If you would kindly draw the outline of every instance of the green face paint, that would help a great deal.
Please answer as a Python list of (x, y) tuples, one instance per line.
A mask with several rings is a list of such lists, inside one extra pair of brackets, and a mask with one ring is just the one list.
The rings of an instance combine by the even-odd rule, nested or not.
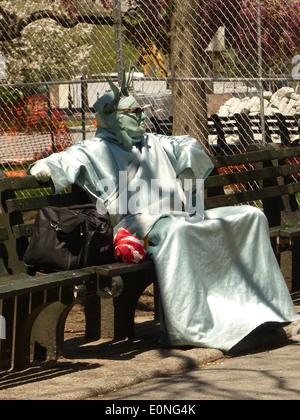
[[(109, 139), (117, 142), (125, 147), (129, 148), (134, 144), (140, 142), (145, 132), (144, 121), (146, 117), (139, 106), (136, 100), (129, 92), (129, 84), (131, 80), (131, 73), (130, 71), (127, 80), (124, 73), (121, 89), (119, 88), (110, 81), (109, 81), (112, 91), (98, 99), (94, 106), (96, 111), (97, 129), (96, 135), (98, 135), (105, 138), (105, 130), (109, 130), (110, 134)], [(110, 137), (113, 132), (114, 138)]]
[(121, 99), (118, 105), (118, 110), (116, 111), (118, 124), (121, 130), (126, 132), (133, 140), (139, 139), (145, 132), (144, 121), (146, 117), (144, 113), (139, 114), (141, 108), (133, 96), (129, 96)]

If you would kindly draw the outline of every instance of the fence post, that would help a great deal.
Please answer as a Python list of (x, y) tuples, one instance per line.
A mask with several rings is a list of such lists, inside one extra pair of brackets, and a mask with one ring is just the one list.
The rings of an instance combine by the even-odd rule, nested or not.
[(55, 141), (53, 129), (52, 120), (52, 113), (51, 104), (50, 91), (49, 86), (47, 82), (49, 81), (48, 77), (45, 77), (46, 85), (47, 104), (48, 109), (47, 114), (48, 114), (49, 124), (51, 139), (51, 143), (52, 151), (55, 152)]
[(257, 24), (258, 46), (258, 62), (259, 84), (260, 103), (261, 115), (261, 127), (262, 139), (262, 143), (265, 147), (266, 143), (266, 129), (265, 124), (264, 101), (263, 95), (262, 68), (262, 37), (261, 28), (262, 30), (261, 23), (261, 0), (257, 0)]
[(85, 140), (86, 138), (86, 114), (88, 106), (87, 89), (87, 84), (88, 83), (84, 82), (84, 78), (85, 77), (81, 76), (82, 83), (81, 84), (81, 104), (82, 124), (82, 140)]
[(115, 37), (116, 53), (117, 63), (118, 81), (120, 85), (122, 81), (122, 76), (124, 68), (124, 55), (123, 51), (122, 32), (122, 24), (121, 9), (120, 0), (113, 0), (113, 7), (114, 29)]

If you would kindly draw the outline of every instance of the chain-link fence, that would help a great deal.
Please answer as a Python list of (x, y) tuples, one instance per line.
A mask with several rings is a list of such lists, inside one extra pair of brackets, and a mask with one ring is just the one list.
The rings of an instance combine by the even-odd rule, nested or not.
[(142, 107), (147, 104), (147, 130), (177, 134), (190, 134), (197, 138), (211, 153), (238, 153), (250, 142), (271, 142), (290, 145), (299, 138), (300, 92), (297, 87), (300, 76), (300, 0), (193, 0), (186, 2), (172, 0), (2, 0), (0, 6), (0, 163), (7, 174), (13, 175), (15, 170), (24, 171), (29, 163), (82, 139), (93, 136), (95, 131), (93, 109), (94, 101), (109, 89), (106, 77), (114, 77), (117, 83), (123, 69), (128, 69), (131, 61), (135, 67), (133, 91)]

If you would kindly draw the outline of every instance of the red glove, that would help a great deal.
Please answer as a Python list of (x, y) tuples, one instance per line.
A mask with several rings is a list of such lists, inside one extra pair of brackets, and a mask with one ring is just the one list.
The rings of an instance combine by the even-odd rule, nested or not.
[(146, 252), (144, 248), (144, 240), (139, 238), (136, 234), (132, 236), (128, 229), (120, 228), (115, 237), (115, 247), (114, 251), (115, 253), (115, 257), (117, 261), (138, 263), (146, 258)]

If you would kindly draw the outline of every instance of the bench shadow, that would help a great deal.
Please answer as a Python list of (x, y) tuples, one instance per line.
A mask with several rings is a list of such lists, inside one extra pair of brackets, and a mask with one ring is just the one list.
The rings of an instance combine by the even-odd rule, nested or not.
[(27, 369), (20, 371), (3, 372), (2, 374), (0, 371), (0, 391), (6, 390), (12, 388), (18, 387), (24, 385), (35, 383), (40, 383), (47, 380), (81, 371), (95, 369), (99, 368), (102, 365), (98, 363), (78, 362), (79, 363), (67, 362), (60, 362), (51, 361), (32, 366)]
[(84, 336), (76, 337), (66, 340), (65, 345), (65, 355), (66, 359), (75, 360), (85, 359), (120, 360), (128, 360), (132, 359), (138, 355), (156, 348), (160, 333), (159, 323), (153, 319), (141, 322), (135, 324), (135, 339), (127, 339), (120, 341), (116, 341), (109, 339), (103, 339), (93, 342), (87, 341)]
[(84, 331), (81, 336), (70, 338), (65, 341), (65, 358), (57, 361), (34, 362), (28, 369), (7, 371), (0, 372), (0, 392), (12, 388), (34, 383), (40, 383), (44, 381), (66, 375), (69, 375), (81, 371), (85, 371), (99, 368), (105, 365), (100, 360), (129, 360), (137, 356), (137, 355), (155, 348), (159, 335), (159, 325), (154, 319), (136, 324), (136, 338), (133, 340), (125, 340), (117, 342), (110, 340), (100, 340), (96, 342), (87, 341), (84, 336)]
[[(140, 386), (136, 386), (130, 387), (126, 390), (122, 390), (105, 395), (101, 395), (101, 400), (112, 400), (116, 401), (125, 400), (163, 400), (167, 401), (182, 400), (197, 401), (202, 400), (259, 400), (288, 399), (299, 400), (300, 392), (296, 385), (292, 386), (291, 382), (287, 382), (286, 378), (275, 371), (268, 369), (257, 370), (249, 367), (239, 368), (229, 365), (225, 362), (222, 367), (220, 364), (218, 368), (206, 366), (204, 371), (197, 369), (188, 370), (174, 375), (170, 375), (145, 382)], [(270, 383), (269, 389), (260, 389), (260, 387), (250, 386), (234, 386), (235, 382), (240, 383), (247, 382), (248, 378), (253, 378), (253, 383)]]

